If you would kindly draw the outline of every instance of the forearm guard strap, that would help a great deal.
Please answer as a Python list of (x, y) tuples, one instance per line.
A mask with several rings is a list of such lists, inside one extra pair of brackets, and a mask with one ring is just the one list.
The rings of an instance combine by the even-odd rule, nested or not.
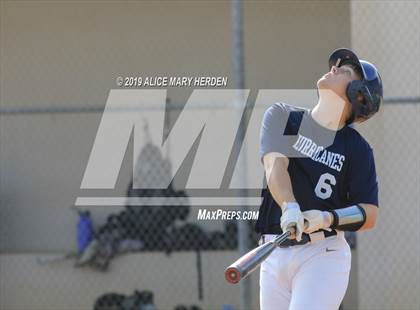
[(366, 220), (366, 214), (364, 209), (358, 205), (354, 205), (346, 208), (332, 210), (331, 212), (333, 215), (333, 222), (331, 226), (332, 229), (347, 231), (357, 231), (362, 227)]

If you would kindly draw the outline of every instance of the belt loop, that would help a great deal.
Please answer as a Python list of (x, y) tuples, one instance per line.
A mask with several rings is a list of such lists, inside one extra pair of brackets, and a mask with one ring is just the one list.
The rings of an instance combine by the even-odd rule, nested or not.
[(319, 232), (314, 232), (310, 234), (309, 235), (311, 244), (312, 244), (316, 243), (325, 239), (325, 235), (323, 231), (317, 231)]

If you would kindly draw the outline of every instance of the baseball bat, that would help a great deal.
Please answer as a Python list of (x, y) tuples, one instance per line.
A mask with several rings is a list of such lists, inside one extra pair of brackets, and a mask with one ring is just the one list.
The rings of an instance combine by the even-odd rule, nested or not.
[(225, 276), (226, 280), (230, 283), (235, 284), (246, 277), (253, 271), (272, 253), (275, 248), (287, 239), (291, 235), (294, 233), (294, 227), (291, 227), (289, 230), (278, 236), (273, 240), (261, 245), (245, 254), (232, 264), (225, 270)]
[(36, 258), (36, 262), (40, 265), (45, 265), (64, 261), (68, 259), (76, 258), (78, 254), (74, 253), (67, 253), (67, 254), (55, 256), (42, 257), (38, 257)]

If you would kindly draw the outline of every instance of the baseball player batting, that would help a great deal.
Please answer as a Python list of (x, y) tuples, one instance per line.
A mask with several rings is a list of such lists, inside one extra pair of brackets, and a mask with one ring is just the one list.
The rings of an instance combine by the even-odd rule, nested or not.
[(368, 61), (360, 60), (352, 50), (342, 48), (333, 52), (329, 59), (329, 72), (320, 78), (317, 83), (319, 99), (317, 104), (311, 111), (276, 102), (265, 112), (261, 129), (260, 154), (264, 167), (267, 185), (262, 192), (263, 199), (256, 225), (256, 231), (262, 234), (260, 244), (271, 242), (285, 231), (292, 231), (287, 239), (279, 243), (261, 264), (260, 275), (260, 309), (291, 309), (295, 310), (320, 309), (338, 309), (347, 289), (351, 262), (351, 251), (344, 237), (344, 231), (358, 231), (370, 229), (375, 226), (378, 210), (378, 187), (373, 152), (367, 141), (349, 125), (365, 121), (378, 111), (383, 97), (382, 81), (376, 67)]

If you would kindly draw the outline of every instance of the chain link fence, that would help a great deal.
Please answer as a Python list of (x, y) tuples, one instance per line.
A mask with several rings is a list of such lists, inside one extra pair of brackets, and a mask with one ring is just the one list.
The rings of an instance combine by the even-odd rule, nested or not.
[[(57, 162), (51, 161), (50, 171), (42, 171), (42, 180), (35, 184), (24, 184), (34, 200), (39, 199), (35, 196), (44, 186), (48, 186), (49, 197), (40, 197), (45, 204), (33, 212), (31, 204), (28, 200), (19, 210), (13, 209), (19, 198), (6, 190), (13, 187), (13, 182), (3, 183), (2, 188), (6, 195), (1, 195), (2, 211), (1, 241), (2, 249), (2, 309), (18, 304), (20, 308), (62, 309), (68, 307), (82, 309), (92, 307), (96, 309), (212, 309), (220, 308), (224, 303), (227, 310), (239, 300), (239, 289), (222, 282), (224, 266), (238, 257), (238, 220), (226, 217), (211, 218), (213, 212), (240, 212), (240, 206), (195, 204), (190, 200), (198, 195), (196, 190), (179, 189), (172, 183), (165, 189), (150, 188), (154, 184), (161, 183), (172, 176), (171, 151), (176, 152), (175, 146), (167, 147), (164, 153), (158, 146), (159, 137), (150, 132), (146, 122), (140, 133), (147, 141), (140, 149), (137, 157), (131, 160), (135, 143), (129, 143), (116, 186), (113, 190), (79, 190), (75, 184), (71, 191), (75, 194), (70, 197), (63, 197), (61, 188), (68, 178), (73, 178), (68, 169), (63, 170), (63, 166), (68, 158), (62, 148), (69, 150), (69, 143), (76, 137), (82, 135), (87, 123), (94, 122), (102, 115), (103, 109), (89, 109), (89, 113), (75, 110), (4, 110), (0, 116), (3, 126), (9, 134), (3, 142), (26, 140), (29, 130), (34, 141), (44, 141), (42, 146), (34, 146), (30, 161), (36, 161), (42, 154), (41, 149), (52, 149)], [(253, 230), (258, 208), (251, 206), (246, 222), (249, 228), (248, 247), (256, 247), (258, 237)], [(3, 163), (24, 162), (27, 155), (19, 152), (31, 146), (30, 140), (28, 144), (17, 146), (18, 154), (10, 154), (8, 148), (3, 154)], [(103, 196), (104, 204), (75, 206), (76, 197), (85, 195), (90, 196)], [(17, 178), (27, 173), (25, 167), (3, 165), (3, 174), (9, 174), (11, 169)], [(64, 125), (72, 133), (66, 138), (57, 139), (55, 128), (62, 130)], [(181, 110), (177, 107), (170, 111), (168, 119), (175, 119)], [(119, 204), (109, 203), (109, 198), (122, 197)], [(20, 281), (27, 275), (29, 284), (21, 285)], [(13, 125), (24, 120), (26, 124), (25, 128)], [(44, 236), (40, 239), (30, 238), (31, 234)], [(155, 116), (165, 111), (148, 111)], [(9, 156), (18, 156), (17, 161), (11, 160)], [(85, 166), (88, 158), (88, 151), (84, 156)], [(85, 144), (93, 144), (92, 139), (87, 139)], [(54, 185), (59, 174), (60, 184)], [(214, 195), (205, 191), (205, 197)], [(79, 183), (83, 175), (78, 174)], [(135, 182), (140, 189), (133, 188)]]
[(418, 34), (420, 30), (420, 2), (404, 1), (354, 1), (351, 5), (352, 45), (359, 53), (374, 60), (380, 68), (384, 83), (384, 91), (389, 103), (385, 105), (379, 115), (359, 129), (369, 141), (374, 149), (380, 186), (380, 211), (376, 231), (359, 234), (358, 261), (358, 276), (359, 308), (364, 309), (418, 309), (420, 304), (418, 293), (420, 289), (419, 259), (420, 247), (419, 239), (420, 201), (420, 164), (418, 159), (420, 150), (420, 97), (420, 42)]
[[(128, 145), (115, 186), (112, 190), (79, 189), (103, 111), (103, 106), (87, 104), (41, 106), (20, 94), (15, 97), (27, 102), (23, 105), (5, 103), (7, 84), (2, 76), (2, 90), (0, 112), (0, 184), (0, 309), (174, 309), (181, 310), (218, 309), (231, 310), (239, 308), (241, 296), (238, 287), (224, 283), (224, 267), (239, 257), (238, 219), (211, 220), (212, 211), (241, 211), (241, 205), (194, 204), (196, 197), (216, 196), (212, 191), (187, 190), (172, 183), (165, 189), (133, 189), (133, 182), (147, 187), (171, 176), (174, 172), (174, 159), (178, 145), (171, 145), (162, 151), (160, 144), (162, 133), (150, 132), (146, 125), (139, 134), (145, 136), (148, 142), (135, 152), (135, 142)], [(380, 217), (376, 230), (360, 234), (347, 236), (353, 247), (353, 271), (349, 290), (342, 309), (418, 309), (420, 284), (419, 263), (420, 155), (419, 25), (420, 7), (416, 1), (352, 1), (337, 5), (332, 2), (324, 5), (325, 13), (341, 17), (350, 24), (339, 31), (346, 39), (331, 39), (331, 49), (349, 43), (363, 58), (374, 59), (384, 78), (386, 101), (380, 111), (371, 121), (357, 127), (373, 146), (380, 186)], [(249, 227), (248, 248), (255, 247), (258, 237), (253, 231), (258, 204), (251, 204), (246, 222)], [(247, 32), (255, 34), (248, 25), (252, 25), (254, 2), (245, 7), (245, 46), (257, 36), (247, 37)], [(108, 204), (74, 206), (81, 193), (91, 197), (107, 197)], [(175, 107), (164, 117), (166, 134), (180, 116), (180, 107)], [(253, 295), (251, 309), (258, 308), (258, 274), (249, 279)], [(302, 19), (306, 17), (302, 4), (291, 5), (290, 15)], [(225, 199), (237, 197), (237, 191), (227, 189), (223, 192)], [(209, 210), (209, 220), (199, 220), (199, 210)], [(6, 11), (11, 14), (16, 10), (23, 14), (31, 8), (11, 7)], [(2, 13), (2, 24), (12, 28), (13, 23)], [(14, 59), (10, 52), (1, 54), (3, 68), (5, 59)], [(218, 106), (206, 106), (210, 113), (217, 113)], [(250, 189), (250, 196), (258, 197), (259, 189)], [(253, 68), (252, 60), (246, 59), (245, 68)], [(188, 174), (188, 167), (182, 167), (180, 174)], [(1, 40), (6, 40), (7, 31), (2, 30)], [(121, 198), (117, 204), (109, 202), (115, 197)], [(193, 158), (195, 154), (191, 150), (186, 158)], [(63, 64), (65, 70), (70, 70), (71, 64)], [(280, 9), (288, 10), (283, 3)], [(269, 19), (262, 26), (269, 25)]]
[(380, 210), (377, 226), (374, 231), (358, 234), (357, 262), (359, 303), (361, 309), (415, 309), (419, 304), (418, 294), (420, 278), (419, 271), (419, 231), (418, 227), (420, 218), (419, 209), (419, 165), (418, 156), (420, 148), (419, 136), (420, 100), (415, 103), (396, 103), (385, 105), (375, 121), (359, 129), (371, 143), (374, 149), (380, 187)]

